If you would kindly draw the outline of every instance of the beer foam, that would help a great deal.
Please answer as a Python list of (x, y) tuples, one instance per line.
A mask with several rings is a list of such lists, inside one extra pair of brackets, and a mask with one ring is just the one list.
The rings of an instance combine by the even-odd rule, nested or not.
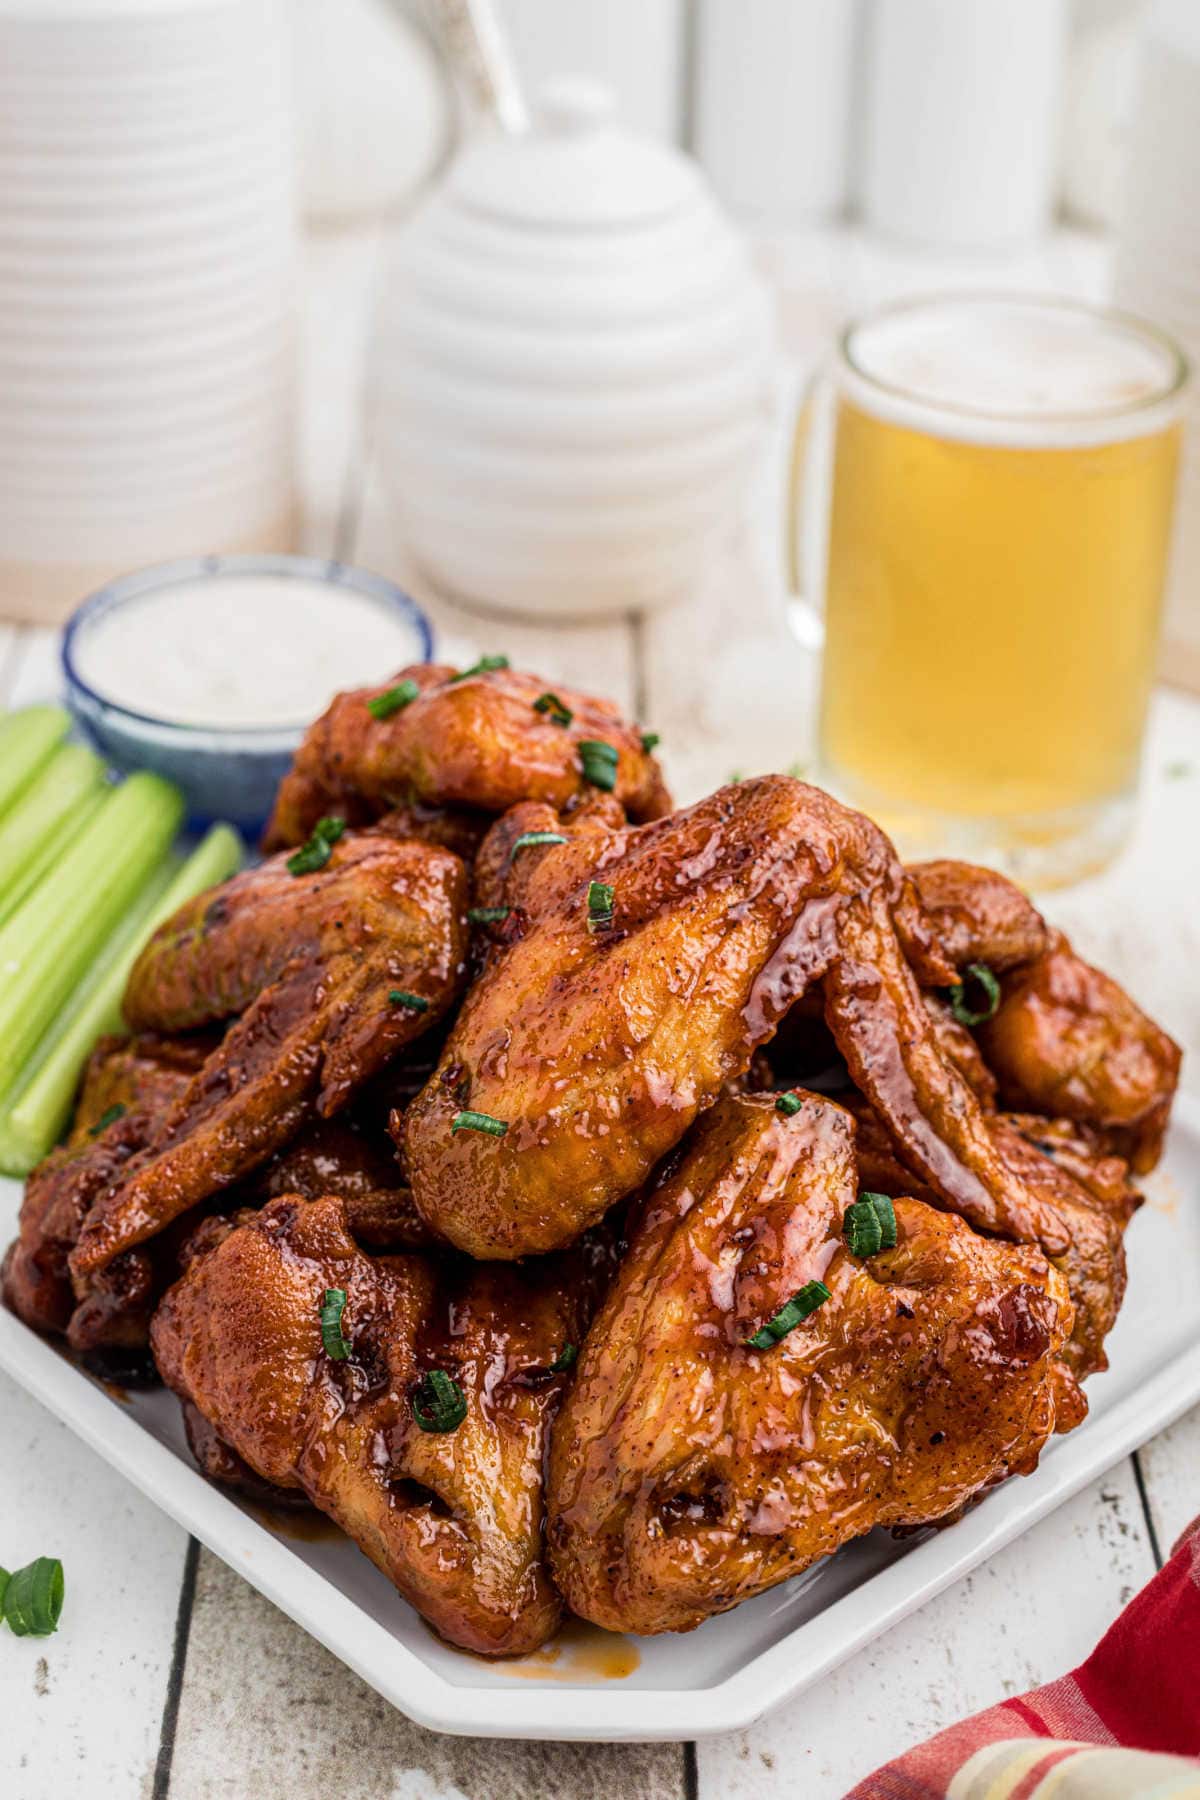
[(886, 420), (939, 436), (1024, 447), (1059, 447), (1115, 441), (1160, 430), (1177, 416), (1185, 366), (1171, 341), (1133, 319), (1069, 302), (1020, 300), (994, 296), (903, 303), (850, 329), (844, 341), (839, 381), (855, 405)]

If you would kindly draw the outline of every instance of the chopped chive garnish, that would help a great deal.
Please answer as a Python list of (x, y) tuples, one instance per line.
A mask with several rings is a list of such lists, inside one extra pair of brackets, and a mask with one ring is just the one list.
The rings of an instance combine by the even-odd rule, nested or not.
[(94, 1139), (104, 1132), (107, 1128), (125, 1115), (127, 1109), (123, 1103), (114, 1103), (103, 1112), (90, 1129), (89, 1134)]
[(767, 1349), (787, 1335), (798, 1324), (831, 1298), (831, 1292), (822, 1281), (814, 1280), (805, 1284), (777, 1314), (746, 1340), (747, 1346), (759, 1349)]
[(794, 1093), (788, 1092), (779, 1095), (775, 1102), (775, 1110), (783, 1116), (788, 1117), (792, 1116), (800, 1110), (803, 1104), (802, 1100)]
[(568, 708), (556, 694), (548, 691), (538, 697), (533, 703), (533, 709), (537, 712), (548, 716), (551, 722), (564, 728), (571, 725), (574, 715), (572, 710)]
[(588, 930), (594, 932), (608, 929), (613, 925), (615, 891), (612, 886), (601, 882), (591, 881), (587, 890)]
[(547, 1368), (547, 1373), (554, 1374), (564, 1372), (574, 1364), (578, 1354), (576, 1345), (567, 1342)]
[(388, 1000), (391, 1005), (400, 1006), (421, 1013), (426, 1012), (429, 1008), (429, 1002), (426, 998), (407, 991), (394, 989), (389, 991)]
[(661, 735), (655, 732), (642, 733), (640, 739), (642, 750), (647, 754), (652, 753), (661, 742)]
[(385, 720), (406, 707), (420, 695), (420, 688), (414, 680), (408, 678), (367, 701), (367, 709), (374, 719), (381, 721)]
[(479, 674), (505, 669), (510, 666), (508, 656), (503, 654), (481, 656), (474, 665), (448, 678), (451, 684), (459, 682)]
[(897, 1225), (892, 1199), (886, 1195), (863, 1191), (858, 1201), (847, 1209), (843, 1222), (844, 1233), (850, 1253), (858, 1257), (869, 1257), (883, 1250), (894, 1248), (897, 1243)]
[[(999, 1007), (1001, 996), (1000, 984), (989, 967), (981, 963), (971, 963), (963, 971), (964, 980), (949, 989), (947, 995), (953, 1016), (958, 1023), (966, 1027), (972, 1027), (991, 1019)], [(984, 1001), (982, 1008), (974, 1008), (968, 1003), (967, 990), (968, 981), (974, 982), (982, 990)]]
[(466, 1110), (456, 1114), (452, 1122), (452, 1134), (462, 1130), (472, 1130), (496, 1137), (503, 1137), (509, 1128), (507, 1123), (481, 1112)]
[(294, 877), (319, 870), (328, 863), (334, 845), (346, 830), (346, 820), (337, 816), (327, 816), (318, 820), (305, 844), (287, 860), (287, 868)]
[(454, 1431), (467, 1416), (467, 1402), (462, 1389), (456, 1381), (442, 1369), (434, 1369), (424, 1375), (410, 1399), (410, 1406), (414, 1420), (421, 1431), (429, 1433), (444, 1433)]
[(495, 907), (474, 907), (469, 909), (467, 915), (469, 922), (476, 924), (488, 924), (504, 922), (509, 916), (512, 909), (504, 905)]
[(347, 1297), (345, 1289), (329, 1288), (324, 1291), (320, 1315), (322, 1342), (327, 1355), (333, 1360), (346, 1360), (350, 1354), (350, 1345), (341, 1332), (341, 1320)]
[(578, 745), (582, 772), (585, 780), (605, 791), (613, 791), (616, 784), (619, 756), (615, 747), (603, 740), (581, 740)]
[(62, 1562), (56, 1558), (41, 1557), (11, 1574), (3, 1583), (3, 1616), (14, 1635), (48, 1636), (56, 1630), (62, 1610), (65, 1588)]
[(521, 834), (515, 841), (510, 852), (510, 860), (522, 848), (544, 845), (567, 843), (568, 839), (565, 835), (551, 831), (532, 831)]

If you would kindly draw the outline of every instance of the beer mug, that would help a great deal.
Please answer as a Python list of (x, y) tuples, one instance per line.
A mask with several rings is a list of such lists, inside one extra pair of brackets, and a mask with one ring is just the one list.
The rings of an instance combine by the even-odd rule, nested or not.
[(819, 727), (820, 779), (888, 826), (906, 855), (951, 854), (995, 862), (1029, 885), (1055, 885), (1099, 868), (1117, 851), (1131, 823), (1148, 700), (1154, 673), (1179, 452), (1186, 359), (1167, 335), (1133, 317), (1068, 301), (970, 295), (903, 301), (849, 326), (823, 389), (826, 454), (818, 459), (804, 415), (798, 429), (792, 543), (809, 545), (805, 599), (823, 612), (824, 656)]

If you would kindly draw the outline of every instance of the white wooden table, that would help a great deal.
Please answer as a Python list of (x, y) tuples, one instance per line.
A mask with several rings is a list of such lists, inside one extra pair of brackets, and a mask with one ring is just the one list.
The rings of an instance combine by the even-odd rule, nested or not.
[[(960, 1716), (1065, 1671), (1083, 1657), (1134, 1590), (1150, 1576), (1198, 1505), (1199, 1410), (793, 1704), (748, 1732), (696, 1746), (522, 1745), (436, 1737), (409, 1723), (0, 1377), (0, 1561), (11, 1568), (42, 1552), (64, 1558), (69, 1602), (59, 1634), (43, 1641), (0, 1635), (0, 1795), (6, 1800), (278, 1800), (524, 1800), (587, 1800), (617, 1792), (642, 1800), (835, 1800), (877, 1763)], [(445, 643), (497, 650), (556, 679), (612, 695), (661, 733), (670, 780), (685, 801), (730, 775), (807, 761), (813, 670), (788, 641), (763, 533), (750, 528), (684, 615), (559, 630), (480, 619), (424, 594)], [(1049, 910), (1085, 950), (1124, 979), (1192, 1054), (1184, 1081), (1197, 1088), (1200, 1038), (1200, 704), (1164, 691), (1155, 700), (1138, 834), (1128, 853), (1104, 877), (1052, 899)], [(358, 455), (353, 396), (360, 390), (362, 330), (376, 247), (369, 236), (313, 244), (306, 288), (303, 479), (307, 546), (411, 580), (384, 495)], [(1004, 269), (914, 267), (845, 233), (768, 245), (768, 264), (788, 285), (783, 321), (796, 349), (816, 340), (846, 311), (891, 291), (960, 281), (1094, 292), (1104, 280), (1103, 252), (1083, 238), (1056, 238), (1038, 257)], [(0, 704), (20, 703), (55, 691), (55, 645), (48, 637), (0, 630)], [(775, 504), (765, 481), (762, 516)]]

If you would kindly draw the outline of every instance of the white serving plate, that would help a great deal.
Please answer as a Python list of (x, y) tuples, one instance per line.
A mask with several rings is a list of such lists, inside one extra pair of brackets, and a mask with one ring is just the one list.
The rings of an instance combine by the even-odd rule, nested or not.
[[(648, 1639), (621, 1638), (576, 1625), (560, 1643), (516, 1662), (491, 1664), (443, 1646), (350, 1541), (333, 1532), (305, 1541), (207, 1483), (190, 1463), (174, 1398), (163, 1391), (117, 1398), (51, 1346), (0, 1309), (0, 1365), (138, 1487), (408, 1716), (433, 1730), (500, 1737), (623, 1740), (690, 1739), (738, 1729), (810, 1684), (1010, 1541), (1200, 1399), (1200, 1103), (1181, 1098), (1165, 1164), (1148, 1183), (1148, 1203), (1129, 1228), (1129, 1295), (1109, 1343), (1113, 1368), (1089, 1383), (1090, 1417), (1075, 1433), (1052, 1443), (1035, 1475), (1005, 1484), (952, 1528), (900, 1542), (876, 1532), (790, 1582), (687, 1635)], [(0, 1182), (0, 1242), (12, 1234), (19, 1195), (17, 1184)]]

